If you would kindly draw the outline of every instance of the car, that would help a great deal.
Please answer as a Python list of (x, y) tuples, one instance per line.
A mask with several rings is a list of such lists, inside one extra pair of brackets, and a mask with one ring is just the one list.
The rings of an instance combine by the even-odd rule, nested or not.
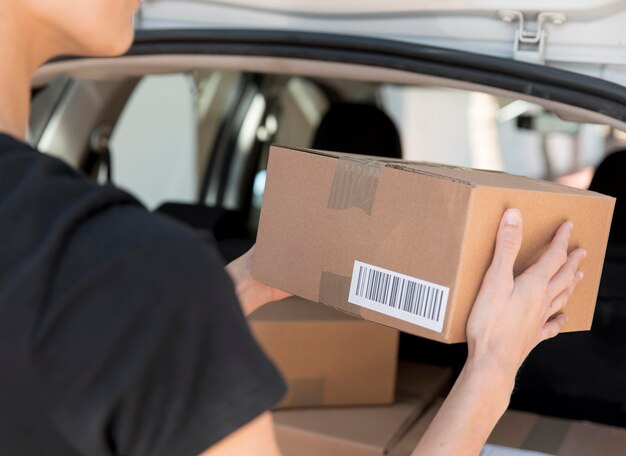
[[(145, 0), (135, 20), (138, 35), (128, 54), (114, 58), (62, 57), (46, 63), (34, 77), (29, 140), (42, 151), (59, 157), (100, 182), (112, 182), (132, 192), (146, 207), (212, 232), (226, 261), (237, 257), (253, 244), (262, 201), (269, 146), (273, 143), (338, 150), (356, 148), (356, 152), (508, 171), (586, 188), (591, 184), (595, 169), (607, 156), (616, 157), (626, 146), (626, 3), (618, 0), (563, 0), (440, 2), (389, 0), (385, 2), (285, 0)], [(532, 354), (521, 371), (511, 406), (543, 414), (626, 426), (626, 287), (626, 249), (612, 234), (592, 332), (565, 335), (545, 343)], [(464, 346), (446, 346), (403, 335), (401, 357), (460, 368), (466, 354)], [(615, 225), (623, 215), (618, 202)]]

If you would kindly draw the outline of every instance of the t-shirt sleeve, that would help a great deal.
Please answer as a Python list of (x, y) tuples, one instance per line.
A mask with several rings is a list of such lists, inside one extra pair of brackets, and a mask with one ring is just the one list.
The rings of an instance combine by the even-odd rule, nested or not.
[(252, 337), (234, 292), (233, 286), (215, 250), (185, 229), (140, 209), (123, 207), (110, 209), (90, 220), (73, 235), (65, 250), (46, 307), (42, 312), (34, 333), (33, 362), (55, 396), (53, 419), (64, 438), (79, 452), (86, 455), (195, 456), (275, 405), (285, 392), (284, 382)]

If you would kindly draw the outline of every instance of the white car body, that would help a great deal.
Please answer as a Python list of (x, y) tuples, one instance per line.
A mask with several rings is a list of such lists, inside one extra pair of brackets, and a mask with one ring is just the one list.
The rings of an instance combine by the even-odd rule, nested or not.
[(376, 2), (357, 0), (145, 0), (137, 24), (139, 29), (188, 28), (237, 28), (337, 33), (411, 42), (542, 64), (587, 75), (626, 86), (626, 0), (472, 0), (468, 1), (448, 0), (389, 0)]

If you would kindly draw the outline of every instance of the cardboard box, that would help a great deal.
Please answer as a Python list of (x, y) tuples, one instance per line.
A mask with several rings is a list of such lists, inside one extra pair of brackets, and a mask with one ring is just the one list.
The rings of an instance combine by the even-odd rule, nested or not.
[(389, 404), (394, 401), (399, 334), (396, 330), (355, 318), (318, 303), (292, 297), (265, 306), (250, 316), (249, 321), (253, 334), (282, 373), (289, 387), (287, 395), (279, 407), (362, 405)]
[[(501, 418), (488, 439), (489, 443), (508, 447), (521, 448), (525, 440), (538, 422), (540, 415), (512, 410), (508, 410)], [(552, 423), (551, 419), (547, 418), (547, 423)], [(560, 419), (553, 422), (560, 423)], [(568, 424), (563, 419), (563, 423)]]
[(443, 403), (443, 398), (437, 398), (419, 419), (404, 435), (389, 453), (389, 456), (410, 456), (417, 446), (420, 440), (426, 431), (436, 415), (436, 414)]
[(292, 410), (278, 411), (273, 413), (278, 444), (284, 456), (381, 456), (386, 454), (424, 410), (424, 404), (414, 400), (399, 402), (389, 406)]
[[(389, 454), (396, 446), (408, 430), (435, 399), (435, 395), (446, 390), (450, 383), (451, 369), (414, 363), (401, 362), (399, 368), (399, 389), (397, 403), (391, 406), (375, 407), (337, 408), (277, 411), (273, 413), (279, 445), (285, 456), (333, 455), (369, 456)], [(411, 393), (401, 396), (400, 391)], [(415, 380), (409, 387), (409, 379)]]
[(507, 411), (490, 436), (489, 443), (504, 446), (542, 452), (553, 455), (562, 456), (621, 456), (626, 454), (626, 429), (587, 422), (553, 418), (517, 411)]
[(388, 456), (410, 456), (441, 406), (443, 402), (442, 396), (447, 395), (453, 383), (453, 372), (451, 368), (404, 361), (399, 362), (396, 390), (398, 395), (412, 397), (421, 397), (428, 407), (416, 422), (390, 451)]
[(270, 154), (267, 179), (256, 247), (253, 274), (258, 280), (300, 296), (403, 331), (447, 343), (465, 341), (466, 321), (491, 258), (499, 221), (506, 208), (518, 207), (524, 215), (524, 242), (516, 266), (517, 273), (532, 264), (545, 249), (558, 226), (565, 220), (572, 220), (575, 226), (570, 247), (582, 246), (589, 254), (581, 266), (586, 278), (578, 286), (565, 311), (569, 318), (564, 331), (587, 330), (591, 325), (615, 199), (594, 193), (504, 173), (329, 152), (273, 147)]
[[(626, 456), (626, 429), (580, 421), (576, 421), (546, 417), (530, 413), (509, 410), (502, 417), (491, 434), (482, 456), (512, 456), (519, 453), (506, 452), (505, 448), (513, 448), (528, 451), (532, 456), (538, 453), (559, 456)], [(389, 454), (389, 456), (409, 456), (417, 445), (443, 403), (443, 399), (438, 399), (407, 432)]]

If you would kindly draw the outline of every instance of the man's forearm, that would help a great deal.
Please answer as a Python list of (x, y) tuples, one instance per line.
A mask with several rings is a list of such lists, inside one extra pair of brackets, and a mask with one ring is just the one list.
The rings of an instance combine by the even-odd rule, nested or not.
[(256, 283), (250, 280), (242, 281), (236, 284), (236, 293), (244, 314), (247, 317), (256, 310), (272, 300), (270, 297), (266, 296), (266, 289), (258, 286)]
[(505, 372), (499, 367), (490, 367), (479, 361), (468, 359), (466, 364), (452, 390), (415, 450), (412, 456), (473, 456), (478, 455), (492, 430), (508, 406), (514, 383), (515, 373)]
[(237, 296), (240, 302), (243, 312), (246, 317), (262, 306), (270, 302), (280, 300), (291, 295), (288, 293), (271, 287), (255, 280), (251, 275), (253, 261), (254, 247), (245, 254), (227, 265), (226, 270), (233, 282)]
[(281, 452), (278, 446), (274, 427), (271, 415), (268, 411), (241, 428), (235, 431), (218, 443), (201, 454), (200, 456), (229, 456), (252, 455), (275, 456), (281, 456)]

